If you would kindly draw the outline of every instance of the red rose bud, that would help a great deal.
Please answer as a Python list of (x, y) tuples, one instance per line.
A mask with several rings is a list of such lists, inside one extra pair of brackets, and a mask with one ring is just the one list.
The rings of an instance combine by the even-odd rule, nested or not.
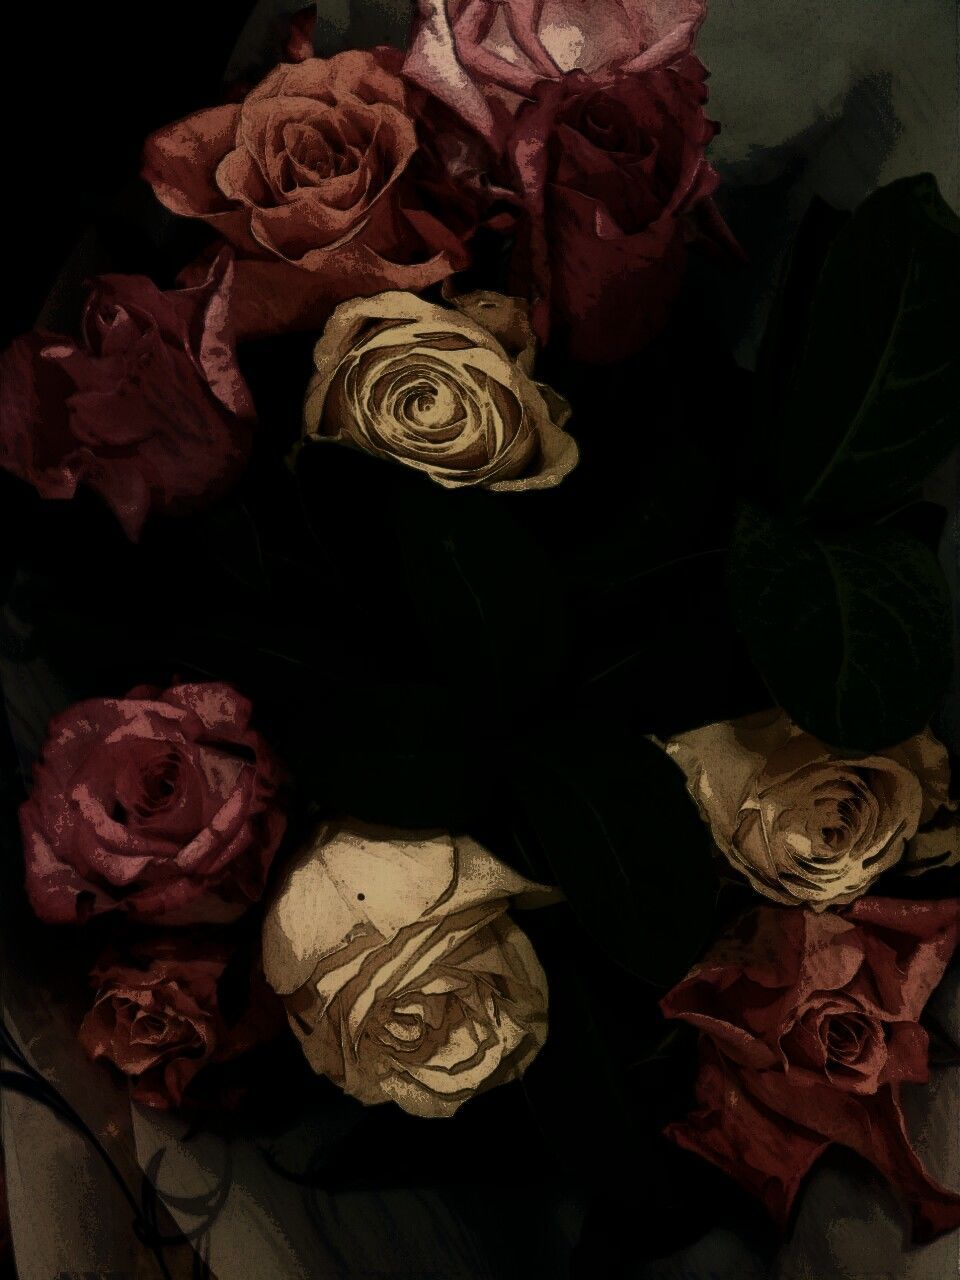
[[(162, 1109), (181, 1106), (193, 1099), (196, 1079), (206, 1068), (231, 1061), (277, 1036), (287, 1026), (283, 1006), (258, 971), (250, 974), (245, 1007), (237, 1018), (226, 1018), (221, 1006), (220, 983), (233, 956), (230, 946), (179, 935), (146, 942), (123, 957), (112, 954), (101, 959), (90, 976), (97, 990), (93, 1008), (85, 1015), (78, 1039), (93, 1060), (106, 1060), (129, 1078), (132, 1098), (144, 1106)], [(220, 1101), (236, 1100), (236, 1094), (224, 1094)]]
[(173, 512), (189, 509), (220, 495), (243, 469), (251, 450), (253, 405), (235, 359), (228, 309), (235, 274), (231, 254), (222, 251), (194, 287), (164, 292), (142, 276), (106, 275), (95, 281), (84, 311), (82, 341), (33, 332), (16, 340), (0, 359), (0, 465), (32, 484), (44, 498), (72, 498), (80, 484), (97, 490), (114, 512), (129, 537), (135, 541), (151, 508)]
[(180, 684), (164, 692), (139, 687), (122, 699), (92, 699), (75, 705), (53, 719), (34, 777), (32, 793), (20, 809), (29, 899), (38, 917), (52, 923), (81, 922), (94, 915), (119, 909), (141, 919), (173, 924), (227, 921), (238, 917), (261, 896), (269, 868), (286, 826), (278, 801), (279, 767), (263, 738), (250, 727), (251, 705), (226, 683)]
[(765, 907), (753, 913), (661, 1001), (665, 1016), (683, 1019), (701, 1030), (701, 1062), (697, 1086), (698, 1110), (666, 1131), (680, 1145), (712, 1161), (760, 1198), (778, 1224), (785, 1225), (802, 1180), (816, 1159), (833, 1143), (849, 1147), (873, 1164), (900, 1193), (912, 1213), (915, 1239), (923, 1240), (960, 1226), (960, 1196), (937, 1184), (926, 1172), (911, 1145), (901, 1105), (901, 1085), (927, 1080), (927, 1035), (917, 1022), (960, 937), (960, 901), (903, 901), (866, 897), (838, 914)]

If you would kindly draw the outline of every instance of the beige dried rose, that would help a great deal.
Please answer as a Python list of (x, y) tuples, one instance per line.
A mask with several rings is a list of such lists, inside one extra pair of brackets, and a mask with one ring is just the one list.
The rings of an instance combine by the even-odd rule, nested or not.
[(563, 429), (571, 410), (564, 399), (532, 378), (533, 341), (524, 302), (485, 291), (450, 298), (453, 307), (438, 306), (407, 292), (392, 291), (343, 303), (334, 311), (314, 349), (315, 371), (308, 388), (304, 409), (304, 438), (340, 442), (423, 471), (444, 487), (483, 486), (500, 492), (554, 487), (573, 469), (579, 457), (576, 442)]
[(665, 748), (686, 774), (688, 785), (722, 853), (761, 895), (786, 905), (803, 905), (816, 910), (846, 904), (863, 894), (880, 875), (903, 860), (903, 870), (921, 870), (921, 860), (938, 857), (939, 844), (927, 845), (918, 828), (955, 807), (949, 797), (949, 764), (944, 747), (928, 729), (896, 747), (858, 758), (846, 758), (795, 726), (782, 711), (774, 710), (738, 720), (713, 724), (673, 737)]
[(531, 906), (552, 900), (553, 891), (522, 878), (469, 837), (402, 832), (348, 823), (325, 826), (288, 872), (263, 926), (263, 956), (265, 976), (286, 1004), (289, 1020), (313, 1069), (367, 1105), (392, 1100), (411, 1114), (429, 1117), (450, 1116), (473, 1095), (520, 1076), (545, 1042), (547, 1031), (547, 982), (530, 941), (506, 913), (512, 900)]

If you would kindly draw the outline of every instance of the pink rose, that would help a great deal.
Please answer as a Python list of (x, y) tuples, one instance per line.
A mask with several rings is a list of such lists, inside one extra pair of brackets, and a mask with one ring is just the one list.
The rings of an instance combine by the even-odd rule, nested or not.
[(689, 52), (706, 10), (706, 0), (420, 0), (410, 47), (403, 72), (452, 108), (495, 147), (501, 139), (505, 112), (513, 112), (520, 98), (533, 96), (538, 84), (577, 69), (592, 76), (616, 70), (634, 74), (668, 65)]
[(221, 252), (195, 287), (164, 292), (142, 276), (106, 275), (95, 281), (84, 310), (81, 341), (35, 332), (17, 339), (0, 359), (0, 465), (34, 485), (43, 498), (72, 498), (81, 483), (98, 491), (112, 509), (129, 537), (136, 541), (150, 509), (176, 512), (218, 496), (245, 466), (251, 447), (252, 402), (236, 363), (228, 314), (234, 274), (231, 254)]
[(865, 897), (837, 915), (792, 908), (761, 908), (750, 915), (661, 1001), (665, 1016), (683, 1019), (701, 1030), (701, 1063), (697, 1086), (698, 1110), (666, 1131), (677, 1143), (715, 1163), (761, 1199), (776, 1222), (785, 1225), (801, 1182), (816, 1159), (834, 1142), (853, 1149), (870, 1162), (898, 1189), (912, 1212), (915, 1239), (926, 1239), (960, 1225), (960, 1197), (934, 1182), (920, 1164), (907, 1133), (900, 1097), (902, 1084), (927, 1080), (928, 1039), (917, 1020), (955, 950), (960, 932), (960, 900), (921, 902)]
[[(616, 361), (638, 350), (663, 327), (682, 280), (688, 242), (697, 234), (693, 216), (707, 201), (719, 181), (703, 153), (716, 128), (705, 116), (705, 70), (696, 58), (688, 57), (674, 67), (595, 80), (578, 71), (538, 86), (535, 99), (521, 107), (507, 147), (517, 186), (527, 213), (526, 232), (520, 236), (515, 261), (518, 287), (532, 297), (534, 325), (541, 340), (558, 333), (574, 358), (592, 362)], [(703, 210), (713, 217), (712, 202)]]
[[(239, 1017), (229, 1023), (221, 1010), (219, 984), (233, 955), (229, 945), (181, 936), (150, 940), (122, 958), (114, 955), (102, 957), (90, 976), (97, 989), (94, 1005), (85, 1016), (79, 1032), (80, 1042), (93, 1061), (106, 1060), (129, 1078), (131, 1097), (142, 1105), (159, 1109), (178, 1107), (191, 1100), (196, 1077), (208, 1067), (228, 1062), (276, 1036), (287, 1025), (283, 1007), (259, 972), (250, 975), (248, 994)], [(230, 1095), (218, 1099), (228, 1104)]]
[(123, 698), (100, 698), (78, 703), (54, 718), (34, 775), (32, 792), (20, 810), (29, 900), (40, 919), (55, 923), (81, 922), (95, 914), (116, 910), (172, 924), (235, 919), (261, 896), (268, 870), (286, 825), (278, 803), (279, 767), (262, 737), (250, 727), (251, 705), (226, 683), (178, 684), (165, 692), (139, 687)]
[(235, 317), (240, 336), (260, 336), (297, 328), (321, 327), (336, 305), (347, 299), (395, 289), (418, 291), (468, 265), (464, 240), (472, 228), (453, 215), (463, 203), (417, 135), (422, 95), (400, 78), (401, 53), (386, 47), (370, 51), (349, 51), (325, 60), (313, 57), (276, 67), (241, 101), (202, 111), (154, 133), (145, 146), (144, 175), (163, 204), (175, 213), (203, 219), (236, 247), (239, 256)]

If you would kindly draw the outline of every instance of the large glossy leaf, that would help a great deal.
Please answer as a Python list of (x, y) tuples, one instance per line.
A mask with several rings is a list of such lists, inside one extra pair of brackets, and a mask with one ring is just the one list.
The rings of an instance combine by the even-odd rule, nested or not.
[(729, 583), (734, 617), (776, 701), (804, 728), (831, 744), (863, 752), (900, 742), (925, 726), (942, 698), (951, 674), (951, 626), (949, 594), (935, 555), (912, 534), (892, 527), (873, 526), (842, 534), (812, 533), (773, 519), (754, 507), (743, 509), (731, 550)]
[(960, 355), (956, 311), (960, 287), (960, 221), (942, 199), (933, 176), (921, 175), (892, 183), (867, 199), (833, 238), (816, 287), (806, 335), (780, 418), (780, 469), (782, 486), (793, 506), (810, 510), (872, 508), (895, 501), (910, 491), (960, 442)]
[(586, 723), (568, 720), (551, 726), (526, 743), (513, 771), (516, 793), (557, 880), (583, 924), (603, 949), (628, 970), (654, 983), (668, 985), (682, 977), (709, 934), (716, 898), (717, 880), (707, 832), (686, 790), (682, 774), (655, 743), (626, 731), (613, 740)]

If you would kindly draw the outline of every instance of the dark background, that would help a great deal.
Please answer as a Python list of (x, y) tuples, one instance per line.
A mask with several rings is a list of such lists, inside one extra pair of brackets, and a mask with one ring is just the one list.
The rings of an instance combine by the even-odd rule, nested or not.
[(254, 3), (241, 0), (167, 0), (160, 6), (135, 6), (115, 0), (97, 0), (96, 4), (38, 3), (16, 7), (4, 17), (5, 74), (0, 76), (6, 177), (4, 298), (0, 311), (0, 346), (31, 325), (63, 263), (83, 229), (107, 214), (120, 189), (137, 173), (143, 138), (157, 126), (216, 100), (220, 75)]

